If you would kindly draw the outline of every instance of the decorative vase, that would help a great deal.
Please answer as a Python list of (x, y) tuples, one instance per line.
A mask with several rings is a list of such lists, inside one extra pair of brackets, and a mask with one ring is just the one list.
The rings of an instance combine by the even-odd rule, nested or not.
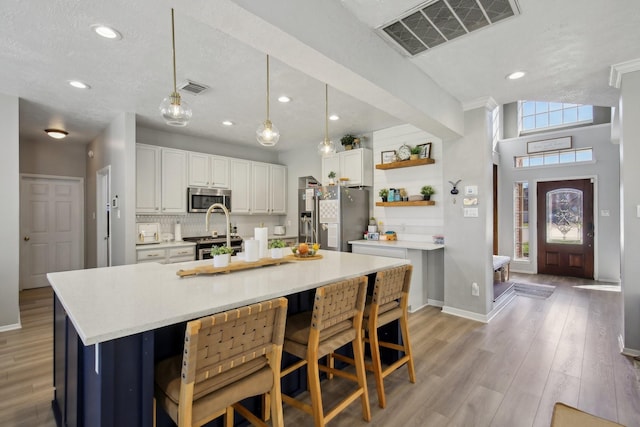
[(285, 248), (271, 248), (270, 250), (270, 254), (271, 258), (276, 259), (283, 258), (284, 254), (283, 253), (283, 249)]
[(329, 181), (329, 185), (335, 185), (335, 182), (333, 178), (330, 178)]
[(213, 266), (217, 268), (221, 267), (225, 267), (229, 265), (231, 254), (223, 254), (221, 255), (214, 255), (213, 260)]
[(431, 195), (423, 195), (423, 200), (428, 201), (430, 200)]
[(385, 196), (381, 196), (382, 202), (387, 202), (387, 197)]
[(419, 154), (411, 154), (410, 156), (410, 160), (415, 160), (419, 159)]
[(348, 144), (350, 145), (346, 145), (344, 146), (345, 150), (351, 150), (353, 148), (352, 144)]

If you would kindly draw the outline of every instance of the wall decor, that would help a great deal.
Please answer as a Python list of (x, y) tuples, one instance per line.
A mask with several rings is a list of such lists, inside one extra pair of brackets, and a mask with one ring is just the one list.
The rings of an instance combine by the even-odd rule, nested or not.
[(433, 143), (430, 142), (423, 144), (416, 145), (421, 148), (419, 158), (430, 158), (431, 154), (431, 148), (432, 144)]
[(527, 154), (542, 152), (547, 151), (553, 151), (565, 149), (568, 149), (572, 147), (572, 137), (570, 136), (564, 137), (544, 140), (534, 141), (527, 142)]
[(396, 161), (396, 150), (390, 150), (388, 151), (382, 151), (381, 154), (381, 163), (384, 164), (388, 163), (392, 163)]

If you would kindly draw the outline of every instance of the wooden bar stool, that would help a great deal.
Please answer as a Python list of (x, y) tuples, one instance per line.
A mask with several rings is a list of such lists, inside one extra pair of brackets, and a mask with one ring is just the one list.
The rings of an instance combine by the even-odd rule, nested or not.
[[(386, 407), (386, 399), (383, 379), (405, 364), (407, 365), (410, 382), (415, 383), (415, 370), (410, 341), (408, 322), (408, 300), (412, 269), (411, 264), (400, 267), (377, 272), (372, 298), (365, 307), (363, 324), (366, 332), (365, 342), (369, 342), (371, 357), (371, 363), (366, 363), (366, 369), (374, 373), (378, 397), (378, 403), (381, 408)], [(399, 321), (402, 337), (402, 344), (380, 341), (377, 333), (379, 328), (395, 320)], [(383, 370), (380, 355), (380, 347), (401, 351), (405, 354)], [(334, 358), (350, 363), (354, 363), (351, 359), (334, 353)]]
[[(360, 277), (317, 288), (315, 297), (313, 311), (296, 314), (288, 318), (285, 334), (284, 351), (302, 359), (282, 371), (281, 378), (307, 364), (308, 387), (311, 399), (311, 405), (282, 394), (282, 400), (287, 404), (311, 414), (316, 427), (324, 426), (340, 412), (360, 397), (363, 417), (367, 422), (371, 419), (363, 354), (362, 321), (366, 295), (367, 277)], [(320, 371), (353, 381), (358, 384), (358, 388), (334, 407), (325, 413), (323, 408), (320, 381)], [(356, 370), (356, 375), (319, 364), (317, 360), (351, 342), (352, 343)]]
[(187, 323), (183, 354), (159, 362), (155, 369), (155, 398), (178, 426), (200, 426), (220, 416), (225, 415), (225, 427), (233, 426), (234, 409), (254, 425), (263, 427), (267, 424), (238, 403), (245, 398), (268, 394), (273, 426), (283, 426), (282, 402), (280, 392), (280, 370), (286, 318), (287, 298), (277, 298), (191, 321)]

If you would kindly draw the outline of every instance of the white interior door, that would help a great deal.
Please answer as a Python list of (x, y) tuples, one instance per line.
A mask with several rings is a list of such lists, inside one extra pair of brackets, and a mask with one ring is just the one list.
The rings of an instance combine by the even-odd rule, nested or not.
[(83, 210), (83, 178), (50, 177), (21, 175), (20, 208), (21, 247), (20, 254), (20, 289), (48, 286), (45, 273), (78, 269), (84, 267), (83, 240), (84, 233)]
[(97, 267), (106, 267), (112, 265), (111, 248), (111, 197), (110, 188), (111, 184), (110, 165), (100, 170), (96, 174), (96, 208), (97, 256)]

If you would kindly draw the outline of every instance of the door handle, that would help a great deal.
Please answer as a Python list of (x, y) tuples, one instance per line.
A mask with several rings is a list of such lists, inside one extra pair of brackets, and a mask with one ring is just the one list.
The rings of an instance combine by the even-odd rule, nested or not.
[(25, 236), (24, 239), (24, 241), (29, 241), (30, 240), (30, 236)]
[(594, 233), (592, 232), (588, 232), (587, 235), (587, 237), (592, 238), (594, 237)]

